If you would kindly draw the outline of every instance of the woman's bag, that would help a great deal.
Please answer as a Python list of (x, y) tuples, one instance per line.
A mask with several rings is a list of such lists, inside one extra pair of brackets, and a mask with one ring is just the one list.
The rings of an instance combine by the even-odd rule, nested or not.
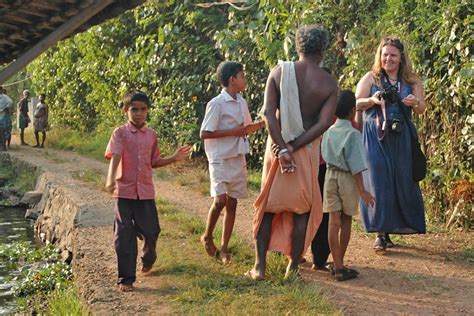
[(427, 172), (427, 161), (425, 156), (421, 149), (420, 143), (416, 137), (412, 132), (410, 132), (412, 155), (412, 177), (414, 181), (419, 181), (423, 180), (426, 176)]
[(421, 146), (419, 142), (415, 126), (407, 116), (401, 100), (398, 100), (398, 106), (402, 109), (400, 109), (405, 119), (405, 121), (408, 126), (410, 137), (411, 142), (412, 158), (412, 179), (417, 182), (422, 180), (426, 177), (427, 171), (427, 161), (426, 157), (421, 149)]

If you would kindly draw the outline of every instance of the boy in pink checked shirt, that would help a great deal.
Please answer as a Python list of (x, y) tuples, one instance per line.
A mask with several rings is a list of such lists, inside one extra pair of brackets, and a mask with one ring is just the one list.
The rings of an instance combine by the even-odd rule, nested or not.
[(189, 145), (181, 147), (170, 157), (161, 159), (156, 132), (145, 126), (148, 110), (151, 103), (147, 95), (141, 91), (130, 90), (123, 99), (123, 108), (128, 117), (128, 122), (113, 131), (105, 153), (105, 158), (110, 160), (109, 168), (106, 183), (106, 190), (111, 193), (116, 200), (114, 226), (114, 241), (118, 264), (118, 284), (121, 291), (128, 292), (133, 290), (133, 284), (136, 278), (137, 236), (142, 236), (144, 240), (141, 257), (143, 274), (148, 274), (156, 260), (156, 243), (160, 230), (158, 216), (155, 201), (154, 185), (152, 179), (152, 168), (161, 167), (186, 158), (192, 149)]

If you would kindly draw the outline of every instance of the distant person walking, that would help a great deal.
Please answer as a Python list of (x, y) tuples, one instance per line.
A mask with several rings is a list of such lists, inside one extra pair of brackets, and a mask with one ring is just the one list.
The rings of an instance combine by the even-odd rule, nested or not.
[(11, 127), (12, 127), (10, 114), (12, 106), (12, 99), (5, 94), (4, 88), (0, 85), (0, 151), (7, 151), (7, 142), (9, 145), (9, 141), (11, 137)]
[(31, 120), (28, 114), (29, 111), (28, 106), (29, 101), (30, 93), (28, 90), (24, 90), (22, 94), (22, 97), (18, 104), (19, 112), (19, 121), (20, 135), (21, 145), (25, 145), (28, 146), (28, 145), (25, 141), (24, 136), (24, 132), (25, 130), (28, 126), (31, 121)]
[[(46, 139), (46, 132), (48, 129), (48, 118), (49, 112), (47, 104), (45, 102), (45, 94), (40, 94), (39, 99), (40, 102), (37, 105), (34, 112), (34, 132), (36, 141), (36, 145), (32, 147), (40, 148), (44, 148), (44, 144)], [(39, 135), (40, 131), (42, 134), (42, 140), (40, 145)]]

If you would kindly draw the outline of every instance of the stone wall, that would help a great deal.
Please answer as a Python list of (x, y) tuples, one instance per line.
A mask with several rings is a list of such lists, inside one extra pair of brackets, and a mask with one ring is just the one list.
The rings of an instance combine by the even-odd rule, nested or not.
[(89, 226), (100, 225), (104, 223), (111, 223), (110, 214), (103, 220), (96, 212), (103, 214), (108, 213), (102, 208), (113, 209), (108, 203), (103, 207), (94, 203), (94, 201), (103, 199), (94, 196), (97, 192), (91, 188), (58, 169), (41, 163), (31, 157), (19, 156), (12, 152), (0, 154), (0, 159), (16, 168), (25, 172), (30, 172), (32, 176), (37, 177), (35, 192), (28, 192), (35, 198), (29, 199), (27, 214), (29, 218), (36, 219), (34, 225), (35, 233), (38, 239), (46, 243), (52, 243), (61, 253), (63, 260), (68, 262), (73, 259), (75, 237), (79, 226)]
[(38, 214), (34, 227), (38, 238), (43, 242), (48, 242), (54, 244), (61, 252), (63, 260), (68, 261), (72, 260), (74, 231), (77, 223), (77, 218), (80, 213), (80, 206), (71, 199), (62, 187), (56, 185), (48, 179), (48, 174), (44, 173), (39, 177), (36, 188), (36, 191), (42, 192), (42, 197), (38, 204), (35, 205), (33, 210)]

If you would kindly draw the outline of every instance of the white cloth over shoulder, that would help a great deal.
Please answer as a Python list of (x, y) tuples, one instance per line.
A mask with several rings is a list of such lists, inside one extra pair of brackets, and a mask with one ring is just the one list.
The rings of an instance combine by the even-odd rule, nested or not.
[(297, 86), (294, 63), (290, 61), (283, 61), (279, 60), (278, 64), (281, 68), (280, 93), (280, 111), (281, 131), (283, 140), (287, 143), (293, 140), (305, 132), (303, 125), (299, 100), (298, 86)]

